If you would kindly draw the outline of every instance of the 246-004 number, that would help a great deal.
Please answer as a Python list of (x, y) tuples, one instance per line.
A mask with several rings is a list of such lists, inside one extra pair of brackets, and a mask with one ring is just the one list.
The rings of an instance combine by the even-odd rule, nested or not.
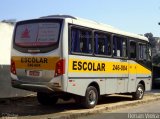
[(123, 65), (113, 65), (113, 70), (119, 70), (123, 71), (127, 70), (127, 66)]

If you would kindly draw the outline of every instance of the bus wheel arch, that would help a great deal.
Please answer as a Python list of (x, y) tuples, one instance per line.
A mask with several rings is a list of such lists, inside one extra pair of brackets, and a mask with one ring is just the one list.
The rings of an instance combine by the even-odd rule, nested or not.
[(99, 85), (95, 82), (93, 82), (89, 84), (86, 90), (85, 97), (83, 99), (83, 103), (82, 103), (84, 107), (89, 109), (90, 108), (94, 108), (95, 106), (98, 102), (99, 95), (100, 93), (99, 94), (100, 89), (99, 91)]
[(98, 92), (98, 96), (100, 96), (100, 90), (99, 86), (97, 82), (93, 82), (89, 84), (88, 87), (91, 86), (95, 87), (96, 88)]
[(144, 81), (140, 81), (137, 86), (136, 91), (132, 93), (132, 98), (135, 100), (139, 100), (143, 99), (144, 94), (145, 90), (145, 85)]
[(144, 87), (144, 91), (145, 89), (145, 83), (142, 79), (138, 84), (142, 84)]

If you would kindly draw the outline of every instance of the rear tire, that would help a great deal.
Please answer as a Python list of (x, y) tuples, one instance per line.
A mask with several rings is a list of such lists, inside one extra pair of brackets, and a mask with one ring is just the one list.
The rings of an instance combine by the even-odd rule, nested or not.
[(89, 86), (86, 91), (85, 97), (83, 99), (83, 106), (86, 108), (91, 109), (89, 108), (94, 108), (98, 101), (98, 93), (96, 88), (92, 86)]
[(138, 84), (136, 92), (135, 91), (132, 95), (132, 98), (135, 100), (139, 100), (143, 99), (144, 93), (145, 89), (144, 91), (144, 86), (142, 84)]
[(56, 96), (54, 96), (54, 94), (47, 93), (37, 92), (37, 99), (40, 104), (45, 105), (53, 105), (57, 103), (58, 99), (58, 97)]

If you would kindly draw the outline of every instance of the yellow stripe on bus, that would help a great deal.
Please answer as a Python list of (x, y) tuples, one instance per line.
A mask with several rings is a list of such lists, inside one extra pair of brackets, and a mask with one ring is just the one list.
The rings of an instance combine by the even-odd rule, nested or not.
[(79, 72), (86, 73), (102, 73), (119, 74), (129, 74), (127, 73), (135, 74), (139, 73), (140, 74), (151, 74), (151, 71), (146, 68), (142, 66), (137, 63), (131, 64), (126, 63), (128, 62), (114, 62), (104, 61), (88, 60), (73, 59), (69, 59), (69, 65), (68, 69), (70, 73), (81, 73)]
[(151, 71), (139, 64), (137, 64), (137, 73), (140, 74), (151, 74)]
[(12, 58), (11, 58), (15, 63), (16, 68), (21, 69), (35, 69), (42, 70), (40, 69), (45, 70), (55, 70), (55, 68), (56, 62), (61, 58), (57, 57), (52, 57), (38, 56), (34, 57), (36, 56), (33, 57), (29, 56), (12, 56)]

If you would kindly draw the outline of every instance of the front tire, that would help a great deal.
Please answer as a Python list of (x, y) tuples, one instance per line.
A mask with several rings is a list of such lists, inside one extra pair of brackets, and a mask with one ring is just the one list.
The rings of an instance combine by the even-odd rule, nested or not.
[(86, 91), (86, 93), (83, 101), (83, 105), (84, 107), (89, 109), (90, 108), (94, 108), (98, 101), (98, 93), (96, 88), (92, 86), (89, 86)]
[(37, 99), (40, 104), (45, 105), (53, 105), (57, 103), (58, 99), (58, 97), (54, 96), (54, 94), (45, 93), (39, 92), (37, 92)]
[(132, 96), (134, 100), (139, 100), (143, 99), (144, 93), (145, 90), (143, 85), (142, 84), (138, 84), (136, 92), (133, 93)]

